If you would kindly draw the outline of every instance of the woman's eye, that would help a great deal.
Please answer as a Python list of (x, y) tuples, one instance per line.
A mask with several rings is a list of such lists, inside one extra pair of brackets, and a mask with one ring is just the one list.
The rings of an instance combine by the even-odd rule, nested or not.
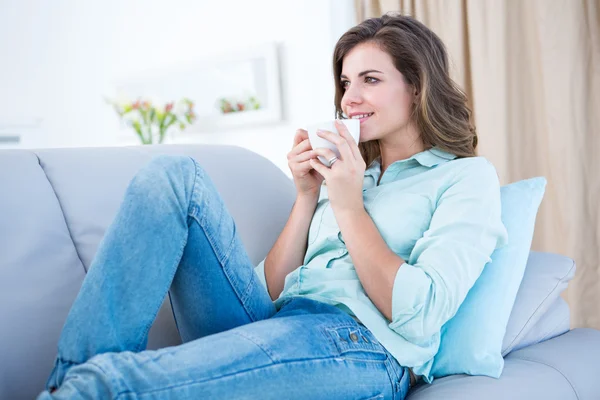
[[(366, 82), (364, 83), (368, 83), (372, 84), (380, 82), (379, 81), (379, 79), (372, 77), (365, 77), (364, 81)], [(350, 83), (350, 81), (346, 80), (341, 81), (341, 83), (342, 89), (347, 89)]]

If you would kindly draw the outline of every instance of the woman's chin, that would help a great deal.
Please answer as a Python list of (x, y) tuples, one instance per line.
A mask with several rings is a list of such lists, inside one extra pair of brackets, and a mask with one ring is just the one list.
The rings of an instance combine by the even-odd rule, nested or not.
[(373, 140), (373, 138), (367, 133), (365, 134), (361, 131), (359, 139), (359, 143), (365, 143)]

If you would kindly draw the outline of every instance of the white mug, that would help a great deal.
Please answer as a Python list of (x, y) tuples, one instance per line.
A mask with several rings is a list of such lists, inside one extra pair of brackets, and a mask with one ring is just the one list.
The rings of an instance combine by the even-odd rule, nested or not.
[[(323, 130), (332, 132), (339, 135), (335, 125), (335, 121), (332, 120), (315, 124), (312, 124), (306, 128), (311, 146), (313, 149), (320, 148), (327, 148), (332, 150), (338, 158), (342, 158), (335, 144), (317, 135), (317, 130)], [(360, 119), (343, 119), (339, 121), (344, 123), (350, 134), (354, 139), (357, 144), (359, 142), (360, 134)], [(328, 160), (321, 156), (317, 157), (325, 166), (330, 166)]]

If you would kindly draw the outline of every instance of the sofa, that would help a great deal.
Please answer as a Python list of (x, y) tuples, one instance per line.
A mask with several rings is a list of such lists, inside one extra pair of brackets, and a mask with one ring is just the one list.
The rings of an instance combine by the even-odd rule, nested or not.
[[(0, 399), (32, 399), (42, 390), (53, 363), (60, 331), (104, 232), (115, 214), (128, 183), (138, 169), (159, 153), (193, 156), (211, 176), (236, 221), (242, 239), (255, 265), (263, 259), (285, 224), (295, 197), (295, 189), (291, 180), (270, 161), (251, 151), (235, 146), (203, 145), (154, 145), (148, 146), (22, 150), (0, 150)], [(573, 260), (556, 254), (531, 252), (522, 285), (511, 315), (513, 323), (510, 350), (505, 356), (503, 373), (499, 379), (482, 376), (455, 375), (436, 379), (433, 384), (418, 384), (409, 394), (409, 400), (448, 399), (580, 399), (600, 399), (600, 332), (592, 329), (569, 329), (569, 308), (560, 295), (576, 269)], [(167, 297), (149, 334), (148, 349), (155, 349), (180, 343)], [(552, 297), (546, 291), (537, 303), (526, 300), (529, 287), (544, 279), (553, 286)]]

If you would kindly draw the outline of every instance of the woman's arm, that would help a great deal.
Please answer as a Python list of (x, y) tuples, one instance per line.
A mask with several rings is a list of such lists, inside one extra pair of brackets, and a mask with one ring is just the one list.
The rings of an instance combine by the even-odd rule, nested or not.
[(483, 159), (475, 159), (453, 176), (453, 181), (440, 197), (428, 230), (416, 243), (408, 260), (403, 260), (389, 249), (366, 212), (336, 216), (347, 247), (360, 280), (371, 301), (390, 322), (390, 327), (409, 341), (417, 342), (439, 331), (444, 323), (454, 315), (485, 266), (496, 247), (506, 242), (506, 231), (501, 221), (500, 188), (495, 170), (491, 164)]
[(308, 196), (298, 196), (293, 206), (290, 216), (279, 237), (265, 259), (264, 270), (269, 294), (272, 300), (277, 299), (283, 290), (285, 278), (288, 274), (303, 264), (304, 259), (307, 248), (308, 234), (309, 227), (318, 202), (318, 193), (317, 196), (312, 195)]
[(360, 281), (371, 301), (388, 320), (392, 320), (392, 296), (395, 277), (404, 260), (392, 251), (382, 237), (375, 224), (364, 208), (359, 212), (345, 213), (336, 216), (345, 243)]

